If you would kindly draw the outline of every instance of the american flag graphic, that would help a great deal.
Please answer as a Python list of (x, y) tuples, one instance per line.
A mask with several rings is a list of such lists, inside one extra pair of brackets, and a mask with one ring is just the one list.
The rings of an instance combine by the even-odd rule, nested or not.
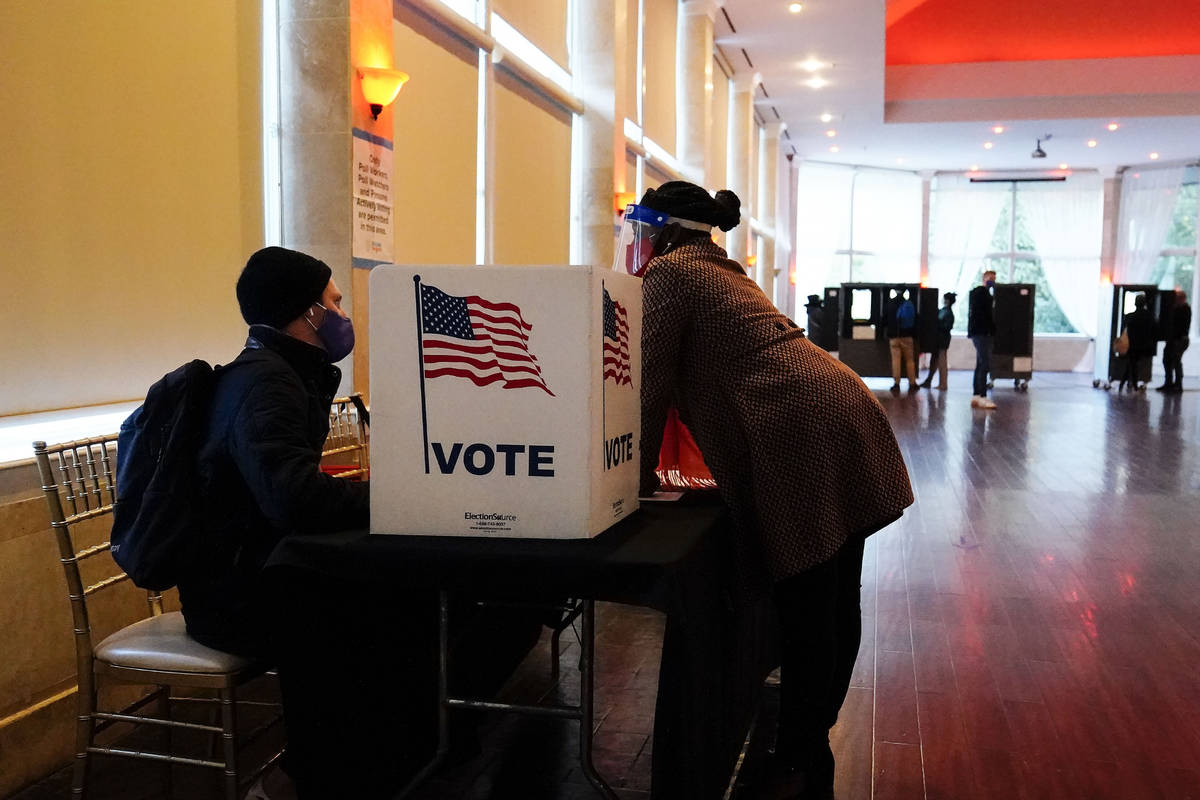
[(619, 385), (631, 385), (631, 372), (629, 346), (629, 327), (625, 308), (618, 302), (612, 300), (607, 289), (603, 289), (603, 368), (605, 380), (611, 378)]
[(504, 389), (537, 387), (554, 396), (543, 379), (537, 359), (527, 347), (532, 326), (523, 319), (520, 308), (513, 304), (486, 300), (478, 296), (452, 296), (423, 282), (420, 286), (424, 377), (429, 378), (452, 376), (466, 378), (479, 387), (499, 382)]

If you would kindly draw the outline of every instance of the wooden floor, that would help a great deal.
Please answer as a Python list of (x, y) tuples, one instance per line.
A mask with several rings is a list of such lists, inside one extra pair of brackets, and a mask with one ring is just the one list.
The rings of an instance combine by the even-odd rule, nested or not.
[[(870, 382), (893, 421), (910, 470), (918, 502), (900, 522), (869, 540), (863, 576), (864, 637), (852, 688), (833, 736), (839, 800), (987, 800), (1200, 800), (1200, 394), (1191, 383), (1182, 397), (1095, 391), (1085, 376), (1038, 373), (1025, 394), (1001, 382), (993, 413), (970, 409), (969, 374), (952, 372), (950, 392), (891, 396), (888, 381)], [(596, 763), (624, 800), (647, 798), (661, 617), (650, 612), (605, 604), (599, 613)], [(448, 772), (422, 793), (422, 798), (541, 798), (561, 800), (596, 797), (574, 765), (574, 736), (569, 723), (493, 717), (484, 724), (483, 753)], [(773, 717), (769, 690), (733, 800), (753, 800)], [(549, 658), (543, 646), (527, 660), (508, 690), (524, 693), (547, 680)], [(579, 689), (572, 669), (551, 693), (573, 698)], [(129, 797), (129, 783), (118, 781), (117, 797)]]

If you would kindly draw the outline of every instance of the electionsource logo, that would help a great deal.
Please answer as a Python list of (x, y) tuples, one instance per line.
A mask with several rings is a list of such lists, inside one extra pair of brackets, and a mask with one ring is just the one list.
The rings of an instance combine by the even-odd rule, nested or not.
[(480, 513), (464, 512), (464, 520), (487, 520), (512, 522), (517, 521), (518, 517), (512, 514), (486, 513)]

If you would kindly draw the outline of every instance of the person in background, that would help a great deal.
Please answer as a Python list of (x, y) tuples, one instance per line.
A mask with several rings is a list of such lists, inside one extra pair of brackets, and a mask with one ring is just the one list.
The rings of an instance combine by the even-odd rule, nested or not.
[(974, 372), (972, 406), (989, 410), (997, 408), (994, 402), (987, 396), (991, 354), (996, 327), (994, 322), (992, 288), (995, 284), (996, 272), (988, 269), (982, 276), (982, 285), (972, 288), (968, 300), (968, 336), (976, 349), (976, 364)]
[(1138, 371), (1143, 358), (1153, 359), (1157, 345), (1154, 328), (1154, 320), (1148, 308), (1146, 294), (1138, 294), (1135, 298), (1135, 309), (1124, 317), (1124, 330), (1128, 336), (1129, 348), (1125, 355), (1126, 367), (1124, 374), (1118, 385), (1118, 391), (1122, 390), (1128, 385), (1131, 391), (1144, 390), (1144, 384), (1139, 386)]
[(1165, 376), (1164, 384), (1155, 389), (1168, 393), (1181, 393), (1183, 373), (1182, 368), (1182, 357), (1189, 345), (1189, 337), (1192, 315), (1185, 290), (1176, 289), (1176, 300), (1164, 330), (1165, 345), (1163, 355), (1163, 361)]
[(915, 307), (906, 290), (900, 289), (889, 304), (886, 316), (886, 328), (891, 354), (892, 375), (894, 380), (891, 392), (899, 393), (902, 362), (906, 371), (909, 391), (916, 391), (919, 387), (917, 381), (915, 356), (916, 315)]
[[(673, 181), (646, 192), (640, 205), (663, 214), (643, 276), (641, 494), (650, 495), (660, 486), (655, 472), (669, 406), (674, 405), (693, 435), (732, 515), (736, 566), (743, 591), (772, 597), (779, 612), (782, 668), (781, 705), (770, 790), (780, 797), (832, 798), (835, 760), (827, 738), (846, 696), (861, 637), (860, 585), (865, 538), (897, 519), (914, 500), (905, 465), (884, 409), (854, 372), (811, 343), (710, 236), (713, 225), (727, 232), (740, 222), (740, 201), (734, 193), (720, 190), (715, 197), (692, 183)], [(621, 242), (637, 240), (622, 233)]]
[(953, 310), (957, 295), (953, 292), (948, 292), (943, 295), (943, 307), (939, 309), (937, 321), (938, 334), (936, 342), (937, 348), (931, 355), (928, 374), (921, 386), (929, 389), (936, 369), (939, 376), (939, 384), (936, 388), (940, 390), (947, 390), (948, 351), (952, 338), (952, 331), (955, 321)]

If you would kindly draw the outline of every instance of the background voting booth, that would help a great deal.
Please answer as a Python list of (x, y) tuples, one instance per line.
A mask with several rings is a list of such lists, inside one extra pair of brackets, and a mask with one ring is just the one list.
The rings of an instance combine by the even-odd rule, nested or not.
[(996, 327), (991, 363), (993, 380), (1012, 379), (1016, 390), (1025, 391), (1032, 374), (1034, 331), (1035, 284), (1000, 284), (993, 286), (994, 318)]
[(573, 266), (380, 266), (370, 276), (372, 431), (371, 532), (381, 534), (492, 536), (523, 538), (577, 538), (594, 536), (636, 510), (638, 503), (640, 412), (641, 280), (612, 270)]
[[(840, 360), (862, 377), (891, 377), (891, 354), (887, 336), (887, 317), (895, 291), (906, 291), (915, 308), (917, 317), (916, 353), (933, 352), (937, 343), (938, 290), (913, 284), (846, 283), (841, 285), (835, 306), (838, 332), (837, 352)], [(825, 309), (827, 314), (835, 290), (826, 289)], [(823, 333), (827, 343), (832, 343), (829, 337)]]
[[(1146, 284), (1113, 284), (1101, 286), (1098, 307), (1098, 320), (1095, 351), (1093, 387), (1111, 388), (1112, 383), (1125, 379), (1128, 365), (1127, 356), (1116, 354), (1113, 348), (1114, 343), (1124, 330), (1124, 317), (1134, 311), (1137, 294), (1144, 294), (1154, 322), (1157, 358), (1157, 341), (1161, 341), (1165, 323), (1170, 317), (1176, 300), (1174, 291), (1160, 291), (1156, 285)], [(1145, 383), (1151, 382), (1154, 357), (1144, 357), (1139, 362), (1136, 380)]]

